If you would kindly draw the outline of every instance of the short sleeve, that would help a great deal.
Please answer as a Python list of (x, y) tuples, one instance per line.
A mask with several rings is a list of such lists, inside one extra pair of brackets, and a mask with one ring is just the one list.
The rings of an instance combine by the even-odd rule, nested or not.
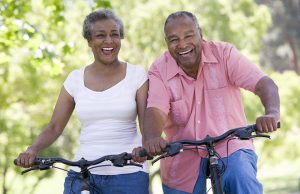
[(254, 92), (255, 88), (256, 85), (259, 80), (266, 75), (259, 67), (254, 64), (247, 58), (242, 54), (233, 46), (227, 50), (228, 52), (227, 64), (228, 76), (231, 83), (236, 86), (241, 87), (247, 90)]
[(70, 94), (73, 98), (75, 94), (77, 89), (78, 84), (77, 82), (78, 78), (77, 74), (79, 73), (78, 70), (75, 70), (73, 71), (69, 74), (64, 82), (64, 87), (69, 94)]
[(165, 113), (168, 114), (170, 109), (170, 97), (167, 91), (166, 86), (162, 78), (161, 72), (158, 70), (157, 66), (158, 65), (154, 63), (150, 69), (148, 73), (149, 83), (148, 97), (147, 104), (147, 108), (152, 107), (153, 107), (157, 108), (161, 110)]
[(148, 79), (146, 71), (144, 68), (137, 66), (136, 67), (136, 80), (137, 88), (139, 89)]

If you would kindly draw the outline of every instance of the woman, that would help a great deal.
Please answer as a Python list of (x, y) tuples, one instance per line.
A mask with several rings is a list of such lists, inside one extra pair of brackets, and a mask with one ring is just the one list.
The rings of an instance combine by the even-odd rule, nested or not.
[[(66, 125), (74, 109), (81, 123), (81, 131), (79, 139), (80, 145), (75, 155), (74, 160), (78, 160), (83, 157), (88, 160), (93, 160), (105, 155), (118, 154), (124, 152), (129, 152), (134, 149), (132, 153), (136, 155), (136, 147), (141, 146), (141, 139), (137, 131), (136, 122), (136, 118), (138, 114), (140, 129), (143, 123), (143, 118), (146, 102), (148, 86), (147, 75), (143, 68), (119, 60), (118, 56), (121, 45), (121, 41), (124, 37), (124, 31), (122, 22), (111, 10), (100, 10), (90, 13), (86, 18), (83, 25), (83, 35), (92, 51), (94, 56), (94, 62), (91, 64), (71, 72), (65, 81), (59, 96), (50, 122), (29, 148), (24, 152), (20, 154), (17, 160), (18, 165), (25, 167), (31, 166), (34, 159), (37, 155), (39, 151), (49, 146), (60, 136)], [(102, 193), (126, 193), (131, 194), (135, 193), (140, 194), (148, 193), (149, 178), (148, 175), (148, 168), (145, 163), (143, 168), (132, 166), (119, 167), (109, 166), (90, 169), (97, 188)], [(78, 175), (76, 168), (72, 168), (65, 181), (64, 188), (64, 194), (71, 193), (71, 189), (76, 193), (80, 193), (80, 180), (73, 182), (74, 177)]]

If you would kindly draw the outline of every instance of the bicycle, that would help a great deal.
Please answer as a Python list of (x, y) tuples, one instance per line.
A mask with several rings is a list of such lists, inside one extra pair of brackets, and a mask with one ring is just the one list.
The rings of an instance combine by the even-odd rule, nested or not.
[[(221, 135), (216, 137), (212, 137), (208, 135), (202, 140), (180, 140), (168, 143), (164, 151), (164, 153), (159, 156), (152, 161), (152, 165), (161, 159), (167, 157), (172, 157), (178, 154), (183, 151), (193, 149), (204, 149), (199, 146), (205, 146), (204, 150), (205, 149), (208, 153), (208, 168), (209, 172), (206, 178), (210, 178), (213, 194), (223, 194), (222, 181), (222, 174), (225, 170), (221, 171), (218, 162), (219, 156), (215, 149), (215, 144), (224, 140), (229, 140), (232, 138), (238, 138), (242, 140), (247, 140), (258, 137), (262, 137), (270, 139), (269, 135), (258, 133), (257, 130), (256, 124), (255, 124), (244, 127), (236, 128), (229, 130)], [(144, 149), (139, 152), (140, 157), (148, 157), (149, 160), (154, 159), (148, 155)], [(280, 123), (278, 123), (276, 128), (280, 128)], [(190, 146), (195, 146), (191, 149)]]
[[(34, 161), (34, 166), (21, 172), (22, 175), (30, 171), (35, 170), (48, 170), (52, 168), (60, 169), (68, 172), (69, 171), (55, 166), (53, 165), (56, 163), (61, 163), (70, 166), (75, 166), (80, 168), (81, 190), (81, 194), (86, 194), (95, 193), (94, 191), (96, 191), (96, 193), (100, 193), (91, 183), (90, 185), (90, 178), (91, 174), (89, 170), (93, 168), (95, 168), (103, 166), (109, 166), (107, 165), (96, 165), (106, 161), (111, 161), (113, 166), (120, 167), (131, 165), (142, 167), (142, 165), (131, 161), (132, 157), (131, 154), (125, 152), (120, 154), (114, 155), (108, 155), (98, 158), (99, 159), (89, 161), (83, 158), (77, 161), (70, 161), (63, 158), (51, 158), (37, 157)], [(16, 166), (17, 162), (15, 158), (14, 163)], [(72, 189), (71, 187), (71, 193), (75, 193)], [(93, 190), (90, 190), (92, 186)], [(75, 177), (74, 180), (75, 182)]]

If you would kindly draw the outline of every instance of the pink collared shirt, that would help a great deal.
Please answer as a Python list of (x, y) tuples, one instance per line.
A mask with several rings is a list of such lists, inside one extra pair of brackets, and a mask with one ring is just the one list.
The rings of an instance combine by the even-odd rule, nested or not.
[[(183, 139), (198, 140), (203, 139), (206, 135), (217, 136), (232, 128), (245, 126), (247, 123), (242, 103), (240, 88), (254, 92), (256, 83), (265, 75), (259, 68), (250, 62), (247, 58), (237, 51), (235, 47), (228, 43), (207, 41), (201, 41), (202, 49), (202, 58), (197, 77), (197, 79), (187, 76), (172, 57), (169, 52), (166, 52), (153, 63), (149, 71), (149, 78), (150, 84), (148, 102), (147, 107), (154, 107), (159, 109), (168, 115), (168, 120), (164, 130), (168, 142)], [(161, 174), (163, 183), (168, 186), (175, 189), (187, 192), (192, 193), (195, 184), (199, 173), (199, 168), (201, 157), (206, 157), (208, 152), (201, 150), (198, 151), (192, 150), (190, 151), (185, 151), (173, 157), (166, 158), (161, 161)], [(240, 148), (255, 149), (251, 140), (230, 140), (228, 146), (228, 153), (227, 150), (227, 142), (219, 143), (216, 148), (221, 157), (226, 157)]]

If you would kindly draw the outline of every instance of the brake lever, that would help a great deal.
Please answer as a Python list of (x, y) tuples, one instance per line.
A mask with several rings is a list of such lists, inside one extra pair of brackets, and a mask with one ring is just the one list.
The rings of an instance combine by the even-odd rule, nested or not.
[(262, 137), (266, 138), (271, 139), (270, 135), (263, 134), (259, 133), (255, 133), (257, 134), (251, 136), (251, 138), (260, 137)]
[(131, 165), (141, 167), (143, 167), (143, 165), (135, 162), (130, 161), (124, 165)]
[(40, 168), (37, 166), (33, 167), (32, 167), (25, 170), (21, 172), (22, 175), (29, 172), (34, 170), (38, 170)]
[(154, 164), (155, 163), (161, 159), (162, 159), (168, 156), (167, 153), (165, 153), (161, 155), (153, 160), (151, 161), (153, 162), (151, 162), (153, 166)]
[(252, 138), (261, 137), (262, 137), (266, 138), (271, 139), (269, 135), (264, 134), (255, 132), (254, 136), (253, 134), (252, 136), (252, 131), (240, 130), (239, 130), (235, 132), (234, 136), (235, 136), (242, 140), (248, 140)]

